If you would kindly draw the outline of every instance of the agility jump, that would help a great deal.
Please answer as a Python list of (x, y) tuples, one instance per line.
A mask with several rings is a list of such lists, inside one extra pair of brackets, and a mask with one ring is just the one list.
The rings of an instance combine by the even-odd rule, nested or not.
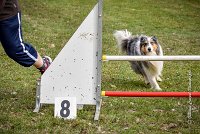
[(111, 60), (124, 61), (147, 61), (145, 60), (155, 61), (153, 60), (160, 61), (200, 61), (200, 56), (143, 56), (102, 56), (102, 10), (103, 0), (98, 0), (98, 2), (86, 18), (61, 51), (54, 60), (51, 65), (43, 75), (37, 84), (36, 99), (36, 106), (34, 112), (38, 112), (42, 104), (55, 104), (55, 97), (75, 97), (77, 106), (88, 105), (92, 105), (96, 106), (96, 110), (94, 120), (98, 120), (99, 118), (102, 98), (102, 96), (129, 97), (200, 97), (200, 92), (125, 92), (105, 91), (101, 92), (101, 83), (102, 61), (104, 60), (113, 61)]

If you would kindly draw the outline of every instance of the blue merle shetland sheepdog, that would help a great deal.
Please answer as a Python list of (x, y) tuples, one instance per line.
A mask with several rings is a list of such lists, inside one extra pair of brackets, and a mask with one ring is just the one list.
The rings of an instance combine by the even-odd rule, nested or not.
[[(163, 56), (163, 52), (161, 46), (158, 42), (157, 38), (155, 36), (151, 37), (144, 35), (135, 35), (137, 36), (132, 35), (129, 31), (125, 30), (123, 31), (116, 31), (114, 32), (114, 36), (121, 51), (126, 53), (127, 55), (136, 56)], [(163, 61), (130, 61), (132, 69), (138, 74), (141, 74), (144, 78), (146, 84), (150, 84), (152, 89), (158, 90), (162, 90), (161, 89), (158, 84), (157, 81), (162, 81), (162, 79), (160, 78), (163, 67)]]

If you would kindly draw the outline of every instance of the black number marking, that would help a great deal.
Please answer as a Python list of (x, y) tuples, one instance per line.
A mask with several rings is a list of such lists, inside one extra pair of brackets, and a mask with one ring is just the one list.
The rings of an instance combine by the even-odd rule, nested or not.
[(61, 108), (60, 113), (61, 117), (64, 117), (65, 118), (69, 116), (70, 114), (69, 106), (70, 108), (70, 102), (67, 100), (63, 100), (61, 104)]

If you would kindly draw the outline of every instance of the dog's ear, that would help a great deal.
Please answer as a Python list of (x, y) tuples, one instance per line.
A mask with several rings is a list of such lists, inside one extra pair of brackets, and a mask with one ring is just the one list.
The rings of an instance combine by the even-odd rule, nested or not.
[(143, 36), (140, 38), (140, 42), (143, 43), (145, 43), (147, 40), (147, 38)]
[(158, 48), (156, 50), (156, 54), (159, 55), (161, 54), (161, 49), (160, 44), (158, 44)]
[(152, 39), (154, 42), (157, 42), (157, 37), (155, 36), (153, 36)]

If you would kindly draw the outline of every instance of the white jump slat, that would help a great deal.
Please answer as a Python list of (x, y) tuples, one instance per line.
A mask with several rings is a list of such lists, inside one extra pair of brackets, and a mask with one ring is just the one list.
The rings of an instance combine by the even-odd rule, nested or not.
[(187, 55), (171, 56), (110, 56), (104, 55), (102, 58), (102, 60), (111, 61), (200, 61), (200, 56), (198, 55)]

